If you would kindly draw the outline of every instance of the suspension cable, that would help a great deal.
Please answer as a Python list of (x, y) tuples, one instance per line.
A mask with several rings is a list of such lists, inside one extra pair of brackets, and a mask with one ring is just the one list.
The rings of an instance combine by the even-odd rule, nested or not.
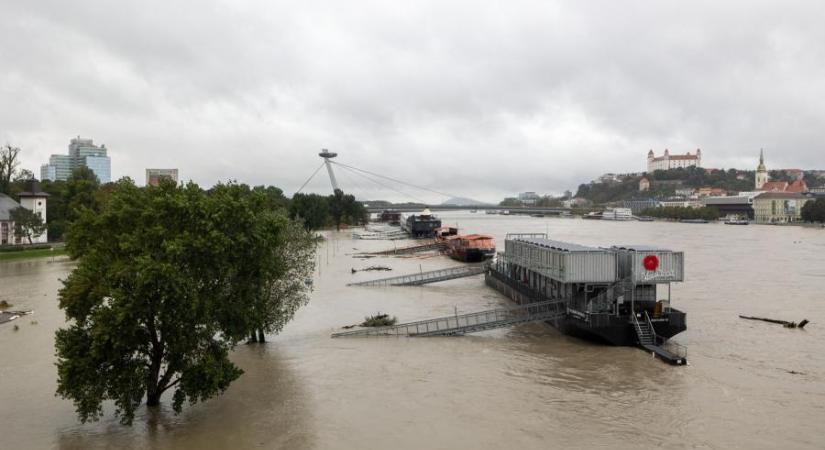
[(361, 173), (354, 170), (348, 166), (341, 164), (337, 164), (347, 170), (366, 179), (383, 187), (391, 190), (402, 195), (413, 199), (421, 203), (426, 204), (426, 202), (412, 195), (399, 190), (392, 187), (388, 185), (371, 178), (366, 175)]
[(301, 186), (296, 193), (296, 194), (301, 192), (306, 185), (311, 181), (320, 169), (324, 166), (324, 162), (321, 163), (321, 164), (312, 174)]
[(455, 195), (450, 194), (419, 186), (396, 179), (361, 169), (343, 164), (339, 162), (334, 161), (330, 161), (330, 162), (339, 166), (348, 168), (355, 171), (362, 172), (374, 176), (398, 183), (418, 189), (434, 193), (440, 195), (448, 197), (458, 197)]

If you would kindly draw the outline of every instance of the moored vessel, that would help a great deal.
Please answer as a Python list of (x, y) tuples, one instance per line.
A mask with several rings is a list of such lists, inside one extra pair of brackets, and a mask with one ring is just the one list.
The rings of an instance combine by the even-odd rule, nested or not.
[(684, 253), (656, 247), (636, 245), (619, 245), (608, 248), (597, 248), (547, 239), (545, 234), (509, 234), (505, 241), (505, 252), (498, 254), (495, 262), (486, 275), (486, 283), (519, 304), (549, 301), (564, 301), (567, 312), (549, 323), (564, 333), (613, 345), (641, 346), (673, 364), (686, 364), (686, 350), (668, 339), (686, 329), (686, 314), (671, 306), (670, 283), (684, 280)]
[(402, 220), (402, 229), (406, 232), (413, 238), (430, 238), (436, 236), (436, 230), (441, 227), (441, 220), (431, 213), (429, 208), (425, 208), (419, 215), (411, 214)]

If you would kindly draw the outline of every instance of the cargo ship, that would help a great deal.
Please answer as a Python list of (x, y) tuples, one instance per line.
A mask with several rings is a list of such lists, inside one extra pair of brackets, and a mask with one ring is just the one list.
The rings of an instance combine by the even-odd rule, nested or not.
[(567, 311), (549, 323), (566, 334), (617, 346), (640, 346), (673, 364), (686, 364), (686, 349), (668, 340), (686, 329), (686, 314), (671, 306), (671, 283), (684, 281), (684, 253), (656, 247), (640, 245), (617, 245), (607, 248), (592, 247), (552, 240), (544, 234), (508, 234), (505, 241), (505, 252), (498, 254), (485, 276), (486, 283), (518, 304), (552, 301), (562, 301)]
[(449, 227), (445, 227), (437, 230), (436, 237), (436, 241), (444, 243), (446, 254), (456, 260), (463, 262), (481, 262), (492, 258), (495, 254), (496, 250), (494, 237), (486, 234), (469, 234), (465, 235), (459, 234), (457, 228)]
[(402, 229), (415, 239), (422, 238), (430, 238), (435, 237), (437, 229), (441, 227), (441, 220), (432, 214), (428, 208), (426, 208), (418, 215), (413, 214), (408, 216), (402, 220)]

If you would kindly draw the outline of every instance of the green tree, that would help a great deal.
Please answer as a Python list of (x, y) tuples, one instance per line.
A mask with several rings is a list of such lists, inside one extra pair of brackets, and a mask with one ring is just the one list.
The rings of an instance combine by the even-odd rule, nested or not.
[(22, 238), (26, 238), (31, 245), (32, 237), (36, 237), (41, 235), (45, 232), (47, 228), (43, 221), (41, 216), (30, 210), (21, 206), (16, 208), (10, 212), (10, 217), (14, 224), (14, 233), (16, 237)]
[(47, 202), (47, 214), (48, 220), (47, 224), (49, 240), (54, 241), (62, 240), (63, 235), (66, 227), (67, 207), (66, 199), (67, 195), (66, 190), (66, 182), (61, 180), (56, 181), (45, 180), (41, 182), (41, 189), (50, 195)]
[(99, 180), (92, 170), (84, 166), (81, 166), (73, 171), (67, 180), (65, 187), (66, 221), (70, 223), (77, 219), (84, 209), (96, 209), (98, 205), (97, 193), (100, 187)]
[(315, 194), (305, 194), (299, 193), (294, 195), (289, 204), (289, 216), (294, 219), (299, 218), (303, 223), (306, 230), (316, 230), (322, 228), (328, 224), (330, 220), (330, 214), (328, 198)]
[(292, 319), (299, 308), (308, 302), (312, 286), (311, 277), (314, 270), (315, 254), (317, 243), (312, 233), (306, 230), (301, 222), (297, 220), (285, 220), (280, 235), (280, 243), (270, 257), (272, 261), (270, 268), (274, 269), (264, 288), (256, 299), (254, 307), (253, 329), (248, 342), (265, 342), (265, 333), (278, 333)]
[(825, 198), (818, 198), (815, 200), (806, 202), (801, 211), (801, 217), (803, 221), (825, 223)]
[(516, 198), (512, 197), (507, 197), (499, 203), (499, 206), (503, 206), (514, 207), (521, 206), (523, 205), (521, 201)]
[(80, 421), (98, 420), (104, 401), (112, 400), (123, 423), (130, 424), (144, 396), (149, 407), (158, 405), (164, 392), (172, 389), (173, 409), (179, 413), (184, 402), (196, 403), (222, 392), (243, 372), (228, 360), (228, 351), (238, 342), (247, 337), (255, 324), (254, 306), (273, 275), (272, 256), (276, 252), (284, 219), (271, 212), (260, 212), (261, 197), (238, 185), (220, 185), (207, 193), (192, 183), (181, 187), (170, 181), (157, 187), (137, 188), (130, 179), (118, 180), (98, 212), (83, 207), (67, 232), (67, 250), (79, 262), (60, 290), (60, 307), (65, 311), (69, 326), (56, 332), (58, 394), (74, 401)]
[(262, 193), (265, 197), (265, 202), (263, 206), (267, 209), (272, 210), (286, 209), (288, 205), (289, 201), (283, 194), (283, 191), (279, 188), (272, 186), (255, 186), (252, 190), (257, 193)]

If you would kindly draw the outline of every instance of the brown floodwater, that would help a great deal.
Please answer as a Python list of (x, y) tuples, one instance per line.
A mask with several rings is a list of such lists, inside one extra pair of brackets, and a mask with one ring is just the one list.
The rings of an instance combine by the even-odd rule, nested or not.
[[(54, 331), (65, 323), (56, 299), (60, 282), (74, 267), (70, 261), (37, 260), (0, 263), (0, 298), (36, 313), (0, 327), (0, 448), (125, 448), (452, 449), (548, 448), (559, 447), (824, 448), (825, 437), (825, 230), (795, 227), (593, 221), (458, 213), (442, 214), (445, 224), (457, 224), (466, 231), (495, 234), (501, 248), (506, 232), (549, 232), (552, 238), (592, 245), (653, 243), (686, 252), (686, 282), (673, 285), (674, 306), (688, 312), (688, 330), (674, 339), (688, 348), (689, 367), (671, 367), (635, 348), (601, 346), (562, 335), (545, 324), (531, 324), (458, 337), (330, 339), (329, 334), (380, 310), (408, 321), (493, 308), (507, 300), (484, 285), (482, 276), (419, 287), (368, 288), (344, 286), (348, 282), (458, 265), (445, 257), (353, 259), (351, 252), (403, 245), (407, 242), (352, 241), (347, 233), (333, 233), (320, 251), (313, 298), (279, 336), (271, 336), (267, 345), (240, 345), (231, 357), (246, 373), (222, 395), (174, 414), (167, 399), (160, 411), (139, 410), (133, 427), (120, 426), (107, 403), (104, 418), (97, 423), (79, 424), (71, 402), (55, 396)], [(739, 319), (738, 314), (812, 321), (804, 331)], [(355, 269), (377, 264), (393, 267), (393, 272), (350, 272)]]

